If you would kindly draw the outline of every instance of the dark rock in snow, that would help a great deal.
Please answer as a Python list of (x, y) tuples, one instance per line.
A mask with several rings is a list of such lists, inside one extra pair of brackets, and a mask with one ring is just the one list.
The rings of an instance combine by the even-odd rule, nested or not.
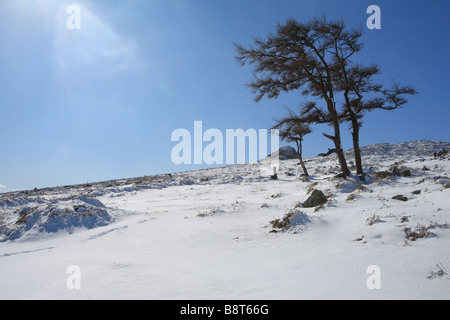
[(321, 190), (314, 190), (309, 198), (303, 203), (303, 207), (308, 208), (316, 207), (320, 205), (325, 204), (328, 200)]
[(393, 199), (406, 202), (407, 200), (408, 202), (408, 198), (402, 195), (397, 195), (391, 198)]
[(410, 169), (406, 169), (406, 170), (401, 171), (401, 175), (406, 177), (410, 177), (411, 175), (411, 171)]
[(394, 166), (392, 170), (392, 176), (399, 176), (410, 177), (411, 175), (411, 170), (407, 168), (404, 167), (400, 169), (396, 166)]
[(298, 155), (296, 151), (293, 147), (289, 146), (283, 146), (285, 147), (281, 147), (278, 151), (271, 154), (267, 157), (276, 157), (277, 155), (279, 156), (279, 160), (283, 160), (298, 159)]
[(77, 213), (80, 209), (87, 207), (84, 205), (74, 205), (73, 208)]

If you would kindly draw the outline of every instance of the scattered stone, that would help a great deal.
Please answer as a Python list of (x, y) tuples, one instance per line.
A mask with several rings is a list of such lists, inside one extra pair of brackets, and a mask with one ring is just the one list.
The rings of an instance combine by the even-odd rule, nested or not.
[(392, 170), (391, 176), (400, 176), (409, 177), (413, 174), (411, 174), (411, 170), (407, 168), (404, 168), (404, 167), (400, 169), (396, 166), (394, 166)]
[(408, 198), (402, 195), (397, 195), (391, 198), (393, 199), (406, 202), (407, 200), (408, 202)]
[(322, 191), (318, 190), (314, 190), (309, 198), (303, 203), (303, 207), (307, 208), (311, 208), (319, 206), (323, 204), (327, 203), (328, 199), (327, 198), (323, 193)]
[(87, 206), (83, 205), (75, 205), (74, 204), (73, 209), (77, 212), (81, 209), (85, 208)]
[(400, 172), (401, 176), (408, 177), (412, 176), (411, 175), (411, 170), (409, 169), (405, 169), (407, 170), (404, 170)]

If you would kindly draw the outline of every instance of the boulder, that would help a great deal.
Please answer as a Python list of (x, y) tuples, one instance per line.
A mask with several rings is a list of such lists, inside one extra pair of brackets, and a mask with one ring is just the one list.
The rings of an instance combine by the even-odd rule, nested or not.
[(289, 146), (285, 146), (283, 147), (282, 147), (277, 151), (269, 155), (268, 158), (279, 157), (279, 160), (283, 160), (298, 159), (298, 155), (296, 151), (293, 147)]
[(408, 202), (408, 198), (402, 195), (397, 195), (391, 198), (393, 199), (406, 202), (407, 200)]
[(303, 207), (307, 208), (311, 208), (316, 207), (320, 205), (325, 204), (328, 200), (326, 196), (324, 195), (322, 191), (318, 190), (314, 190), (309, 198), (303, 203)]

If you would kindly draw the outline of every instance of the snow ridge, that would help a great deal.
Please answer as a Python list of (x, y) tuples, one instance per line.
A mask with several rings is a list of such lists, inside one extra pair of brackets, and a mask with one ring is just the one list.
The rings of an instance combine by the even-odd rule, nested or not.
[[(82, 185), (51, 188), (31, 191), (13, 192), (0, 195), (0, 237), (0, 241), (17, 239), (30, 230), (41, 232), (56, 232), (63, 230), (70, 232), (77, 228), (93, 228), (105, 225), (114, 220), (105, 207), (97, 198), (102, 196), (119, 197), (142, 190), (153, 189), (160, 189), (178, 186), (227, 184), (237, 184), (269, 181), (271, 177), (262, 175), (261, 167), (265, 160), (259, 163), (238, 165), (195, 171), (117, 180)], [(379, 165), (383, 161), (387, 161), (391, 164), (400, 162), (413, 157), (420, 160), (434, 156), (434, 153), (450, 150), (450, 143), (429, 141), (417, 141), (395, 144), (384, 143), (361, 147), (362, 156), (365, 162), (378, 164), (378, 170), (386, 168)], [(332, 164), (336, 156), (324, 157), (318, 157), (306, 159), (307, 165), (315, 169), (315, 175), (334, 174), (339, 172), (338, 164)], [(282, 159), (288, 169), (285, 174), (296, 176), (301, 174), (295, 164), (295, 156)], [(351, 193), (360, 182), (351, 179), (340, 184), (340, 191), (344, 193)], [(437, 177), (440, 183), (444, 185), (449, 182), (447, 176)], [(351, 159), (353, 149), (346, 151), (347, 158)], [(375, 168), (371, 166), (368, 170), (369, 175), (375, 172)], [(327, 166), (319, 165), (323, 163), (331, 163)], [(280, 149), (287, 150), (285, 146)]]

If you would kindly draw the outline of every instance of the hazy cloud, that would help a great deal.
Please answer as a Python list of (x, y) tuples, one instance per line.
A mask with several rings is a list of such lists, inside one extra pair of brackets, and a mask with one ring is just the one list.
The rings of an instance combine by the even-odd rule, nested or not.
[(137, 49), (137, 45), (134, 39), (128, 39), (114, 31), (112, 27), (105, 23), (96, 15), (82, 4), (78, 5), (80, 14), (80, 29), (69, 29), (66, 22), (70, 17), (66, 10), (67, 6), (61, 5), (59, 7), (56, 20), (54, 42), (54, 50), (58, 71), (72, 74), (77, 71), (84, 68), (94, 71), (98, 74), (108, 75), (120, 71), (139, 68), (142, 63), (138, 57)]

